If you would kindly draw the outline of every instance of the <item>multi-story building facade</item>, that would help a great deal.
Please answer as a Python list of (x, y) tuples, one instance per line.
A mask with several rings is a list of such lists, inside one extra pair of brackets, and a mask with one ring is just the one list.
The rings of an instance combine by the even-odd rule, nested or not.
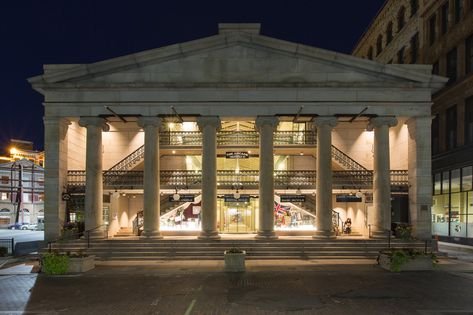
[(24, 159), (28, 160), (39, 166), (44, 167), (44, 152), (40, 151), (34, 150), (33, 142), (29, 141), (15, 139), (11, 139), (7, 150), (9, 154), (8, 156), (0, 156), (0, 160), (7, 161), (18, 161)]
[(384, 62), (431, 64), (433, 74), (448, 77), (449, 81), (446, 87), (433, 95), (432, 148), (433, 185), (432, 232), (442, 240), (469, 244), (473, 244), (473, 202), (472, 179), (473, 157), (473, 0), (445, 0), (441, 1), (421, 1), (415, 6), (416, 1), (388, 1), (375, 19), (352, 53), (361, 57), (369, 57), (370, 47), (375, 47), (377, 37), (385, 36), (387, 24), (392, 23), (394, 17), (399, 18), (402, 7), (418, 7), (416, 13), (411, 9), (410, 17), (405, 24), (405, 29), (395, 33), (389, 43), (384, 42), (380, 45), (381, 53), (372, 55), (374, 60)]
[(0, 164), (0, 228), (5, 228), (15, 223), (24, 223), (33, 224), (42, 223), (44, 219), (44, 169), (40, 166), (26, 159)]
[(202, 238), (217, 238), (220, 233), (257, 233), (257, 238), (273, 238), (280, 234), (308, 234), (318, 238), (334, 237), (334, 221), (351, 219), (353, 228), (362, 235), (386, 237), (391, 229), (392, 213), (391, 198), (396, 209), (411, 209), (408, 216), (416, 235), (422, 239), (431, 239), (430, 207), (432, 202), (430, 152), (431, 93), (439, 92), (447, 79), (431, 75), (431, 66), (389, 65), (260, 35), (260, 24), (220, 24), (218, 35), (86, 65), (45, 65), (43, 75), (28, 79), (33, 87), (45, 96), (45, 150), (47, 161), (45, 180), (45, 207), (46, 239), (55, 239), (71, 214), (84, 220), (86, 230), (93, 230), (99, 236), (104, 229), (112, 235), (140, 220), (144, 222), (143, 237), (156, 238), (171, 234), (195, 234)]

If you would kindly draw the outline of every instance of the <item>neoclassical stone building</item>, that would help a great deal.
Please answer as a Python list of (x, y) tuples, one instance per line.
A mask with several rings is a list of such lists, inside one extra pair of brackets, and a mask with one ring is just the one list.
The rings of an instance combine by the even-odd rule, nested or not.
[[(384, 65), (370, 60), (280, 40), (260, 35), (260, 24), (220, 24), (217, 35), (89, 64), (45, 65), (43, 74), (29, 79), (34, 89), (44, 95), (45, 151), (47, 162), (45, 178), (45, 217), (46, 239), (53, 239), (58, 236), (70, 213), (82, 209), (86, 227), (98, 236), (105, 231), (112, 236), (143, 225), (142, 238), (157, 238), (171, 234), (193, 234), (203, 238), (218, 238), (220, 233), (257, 233), (256, 238), (275, 238), (278, 234), (307, 233), (318, 238), (334, 237), (338, 223), (351, 219), (355, 231), (364, 236), (386, 236), (396, 213), (406, 213), (418, 237), (427, 239), (431, 237), (430, 208), (432, 200), (430, 155), (431, 95), (443, 87), (447, 79), (431, 75), (431, 66)], [(70, 205), (71, 200), (80, 200), (84, 195), (84, 205)]]

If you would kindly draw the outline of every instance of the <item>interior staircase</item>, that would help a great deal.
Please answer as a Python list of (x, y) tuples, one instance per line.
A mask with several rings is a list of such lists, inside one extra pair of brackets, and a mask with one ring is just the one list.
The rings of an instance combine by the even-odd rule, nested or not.
[[(233, 247), (237, 247), (247, 251), (247, 259), (357, 259), (376, 258), (379, 252), (388, 248), (388, 240), (349, 239), (339, 238), (334, 240), (294, 239), (281, 239), (269, 241), (255, 240), (230, 240), (226, 239), (209, 241), (193, 239), (183, 239), (143, 240), (133, 239), (122, 239), (92, 240), (88, 249), (87, 242), (83, 240), (64, 242), (53, 244), (51, 248), (60, 250), (73, 252), (83, 248), (87, 253), (95, 255), (97, 261), (143, 261), (166, 260), (223, 260), (223, 252)], [(405, 242), (398, 240), (391, 240), (391, 247), (424, 249), (424, 243), (418, 242)]]
[(126, 227), (121, 227), (114, 236), (115, 237), (121, 238), (126, 237), (130, 237), (134, 236), (132, 228)]

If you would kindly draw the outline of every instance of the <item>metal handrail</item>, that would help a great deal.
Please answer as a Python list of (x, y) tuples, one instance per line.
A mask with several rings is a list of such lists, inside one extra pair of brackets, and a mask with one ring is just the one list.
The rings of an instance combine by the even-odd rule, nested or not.
[(349, 170), (353, 170), (368, 171), (364, 166), (360, 164), (342, 151), (333, 145), (332, 144), (331, 150), (331, 154), (333, 159), (337, 161), (341, 164), (347, 169)]
[[(52, 244), (57, 242), (77, 239), (87, 234), (86, 238), (87, 240), (87, 248), (90, 248), (90, 232), (107, 225), (105, 223), (94, 228), (80, 232), (74, 233), (65, 238), (64, 237), (53, 239), (55, 240), (49, 241), (47, 242), (48, 246), (48, 252), (51, 253), (52, 249)], [(105, 237), (108, 238), (108, 233), (103, 233), (107, 236)]]
[[(316, 171), (312, 170), (301, 170), (297, 171), (292, 170), (288, 171), (274, 171), (274, 183), (276, 188), (287, 188), (291, 187), (300, 188), (311, 189), (315, 188), (316, 182)], [(373, 171), (333, 171), (332, 175), (333, 179), (333, 188), (338, 189), (371, 189), (373, 184)], [(141, 189), (143, 186), (143, 171), (105, 171), (103, 177), (104, 187), (107, 189)], [(173, 188), (178, 187), (198, 188), (201, 184), (202, 176), (202, 171), (174, 170), (165, 170), (160, 172), (160, 186)], [(247, 188), (254, 188), (258, 187), (259, 179), (259, 170), (242, 170), (238, 172), (227, 170), (217, 170), (217, 180), (221, 188), (225, 187), (240, 186)], [(69, 191), (79, 190), (85, 188), (85, 171), (68, 171), (68, 187)], [(395, 170), (391, 172), (391, 187), (395, 187), (405, 188), (408, 184), (408, 175), (407, 170)]]

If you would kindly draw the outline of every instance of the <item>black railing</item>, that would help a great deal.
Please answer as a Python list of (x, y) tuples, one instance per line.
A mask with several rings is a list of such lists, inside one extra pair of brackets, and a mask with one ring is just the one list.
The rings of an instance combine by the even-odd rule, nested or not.
[[(90, 233), (94, 231), (107, 226), (105, 223), (94, 228), (87, 230), (83, 231), (79, 231), (75, 233), (68, 234), (67, 236), (63, 236), (53, 240), (47, 242), (48, 252), (51, 253), (52, 251), (52, 245), (55, 243), (81, 239), (81, 238), (85, 238), (87, 246), (87, 248), (90, 248)], [(103, 234), (101, 238), (108, 238), (108, 230), (104, 229), (102, 230)]]
[[(276, 188), (281, 189), (311, 189), (315, 188), (316, 182), (316, 171), (310, 170), (302, 171), (274, 171), (274, 183)], [(259, 170), (244, 170), (239, 172), (224, 170), (219, 170), (217, 173), (217, 180), (219, 188), (244, 187), (245, 189), (256, 188), (259, 186)], [(372, 171), (333, 171), (333, 189), (371, 189), (373, 184), (373, 175)], [(103, 175), (104, 189), (143, 189), (143, 171), (105, 171)], [(174, 170), (166, 170), (160, 172), (160, 181), (161, 187), (173, 189), (177, 187), (200, 188), (202, 177), (201, 171)], [(71, 192), (85, 189), (85, 171), (68, 171), (68, 188)], [(408, 175), (406, 170), (396, 170), (391, 172), (391, 189), (406, 188), (408, 184)]]

